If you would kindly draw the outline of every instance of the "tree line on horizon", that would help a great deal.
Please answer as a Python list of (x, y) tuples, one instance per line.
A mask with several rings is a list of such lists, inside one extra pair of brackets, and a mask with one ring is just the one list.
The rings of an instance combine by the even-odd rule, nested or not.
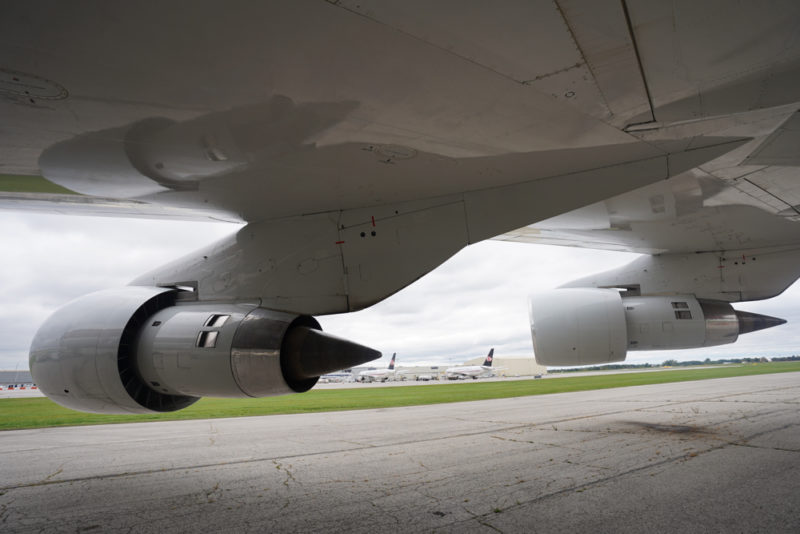
[(771, 358), (763, 357), (730, 358), (715, 360), (712, 361), (709, 357), (704, 360), (697, 360), (679, 361), (672, 359), (666, 360), (660, 364), (643, 363), (643, 364), (622, 363), (588, 367), (580, 367), (557, 369), (548, 369), (548, 373), (559, 373), (585, 371), (591, 371), (637, 369), (644, 369), (668, 367), (686, 367), (708, 365), (741, 364), (744, 363), (760, 363), (786, 361), (800, 361), (800, 356), (796, 355), (784, 357), (773, 357)]

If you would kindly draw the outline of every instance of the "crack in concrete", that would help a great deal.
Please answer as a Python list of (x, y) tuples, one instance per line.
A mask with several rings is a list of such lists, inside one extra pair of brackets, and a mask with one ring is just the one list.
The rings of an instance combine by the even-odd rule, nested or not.
[(730, 445), (752, 448), (756, 449), (771, 450), (783, 452), (800, 453), (800, 449), (791, 449), (779, 447), (773, 447), (756, 445), (744, 443), (735, 443), (735, 442)]
[(223, 495), (222, 491), (223, 491), (220, 487), (220, 483), (218, 482), (211, 488), (206, 490), (202, 490), (205, 496), (207, 502), (210, 503), (216, 502), (217, 499)]
[[(293, 466), (284, 467), (278, 460), (273, 460), (273, 464), (274, 464), (277, 470), (283, 472), (285, 476), (283, 483), (287, 490), (291, 489), (290, 481), (295, 484), (300, 485), (295, 478), (290, 468)], [(290, 493), (281, 509), (286, 509), (290, 505), (292, 501)]]
[[(475, 521), (479, 524), (483, 526), (491, 529), (502, 534), (503, 534), (502, 530), (484, 521), (483, 516), (488, 514), (479, 514), (474, 512), (466, 507), (462, 505), (461, 509), (469, 515), (471, 516), (471, 520)], [(452, 522), (447, 525), (454, 525), (466, 522), (467, 520), (459, 520), (461, 521)], [(496, 507), (492, 513), (499, 513), (500, 509)], [(444, 517), (444, 514), (441, 516)]]
[(62, 473), (64, 464), (61, 464), (57, 469), (57, 470), (52, 473), (48, 475), (41, 481), (42, 483), (50, 481), (52, 478)]
[(476, 517), (476, 521), (483, 526), (484, 526), (493, 530), (501, 534), (504, 534), (503, 531), (491, 524), (484, 521), (479, 517)]
[(210, 446), (214, 446), (216, 443), (216, 439), (213, 435), (219, 434), (219, 430), (212, 424), (214, 423), (209, 423), (209, 431), (210, 435), (209, 436)]
[[(12, 498), (8, 503), (3, 503), (5, 504), (0, 505), (0, 523), (6, 523), (10, 514), (11, 510), (8, 508), (17, 500)], [(1, 497), (4, 493), (0, 495)]]
[[(403, 523), (400, 518), (394, 514), (391, 509), (387, 509), (371, 500), (369, 504), (374, 508), (379, 511), (382, 517), (388, 517), (394, 520), (395, 524), (399, 526)], [(391, 495), (387, 493), (383, 496), (387, 497)]]

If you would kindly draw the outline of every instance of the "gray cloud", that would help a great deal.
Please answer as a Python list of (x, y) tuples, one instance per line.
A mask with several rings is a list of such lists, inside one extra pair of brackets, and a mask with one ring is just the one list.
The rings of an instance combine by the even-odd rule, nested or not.
[(122, 286), (143, 272), (187, 253), (234, 230), (230, 225), (219, 224), (158, 221), (8, 213), (0, 213), (0, 224), (2, 228), (2, 260), (0, 264), (0, 368), (27, 367), (27, 352), (33, 335), (48, 315), (70, 300), (97, 290)]

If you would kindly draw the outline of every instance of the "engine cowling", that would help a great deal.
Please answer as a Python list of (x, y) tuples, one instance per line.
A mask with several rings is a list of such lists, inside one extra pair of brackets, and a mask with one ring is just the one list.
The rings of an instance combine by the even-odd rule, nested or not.
[(681, 349), (716, 346), (735, 342), (740, 334), (784, 324), (786, 320), (736, 310), (727, 302), (698, 299), (689, 295), (667, 296), (638, 296), (624, 297), (618, 290), (589, 288), (563, 288), (537, 294), (528, 299), (535, 358), (540, 365), (567, 366), (601, 364), (624, 361), (627, 351)]
[(188, 406), (203, 396), (232, 397), (261, 397), (303, 392), (313, 387), (322, 374), (380, 358), (380, 352), (322, 332), (316, 319), (261, 308), (251, 303), (211, 304), (180, 300), (181, 292), (170, 288), (129, 286), (90, 294), (69, 303), (54, 313), (37, 332), (30, 350), (30, 368), (35, 381), (49, 398), (68, 408), (97, 413), (142, 413), (174, 411)]

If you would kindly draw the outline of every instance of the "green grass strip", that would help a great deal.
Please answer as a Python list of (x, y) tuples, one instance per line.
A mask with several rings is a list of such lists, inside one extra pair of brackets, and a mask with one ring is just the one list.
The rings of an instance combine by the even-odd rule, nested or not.
[(37, 193), (68, 194), (75, 195), (77, 193), (51, 182), (41, 176), (10, 175), (0, 174), (0, 192), (27, 193)]
[(789, 372), (800, 372), (800, 362), (776, 362), (697, 369), (611, 374), (578, 377), (550, 378), (539, 380), (512, 380), (492, 382), (470, 381), (465, 383), (375, 388), (354, 386), (346, 389), (320, 389), (297, 395), (256, 399), (232, 399), (204, 398), (185, 410), (164, 414), (138, 415), (104, 415), (86, 414), (66, 409), (45, 398), (8, 399), (0, 400), (0, 430), (150, 421), (180, 420), (339, 411), (470, 401), (569, 392), (728, 377)]

